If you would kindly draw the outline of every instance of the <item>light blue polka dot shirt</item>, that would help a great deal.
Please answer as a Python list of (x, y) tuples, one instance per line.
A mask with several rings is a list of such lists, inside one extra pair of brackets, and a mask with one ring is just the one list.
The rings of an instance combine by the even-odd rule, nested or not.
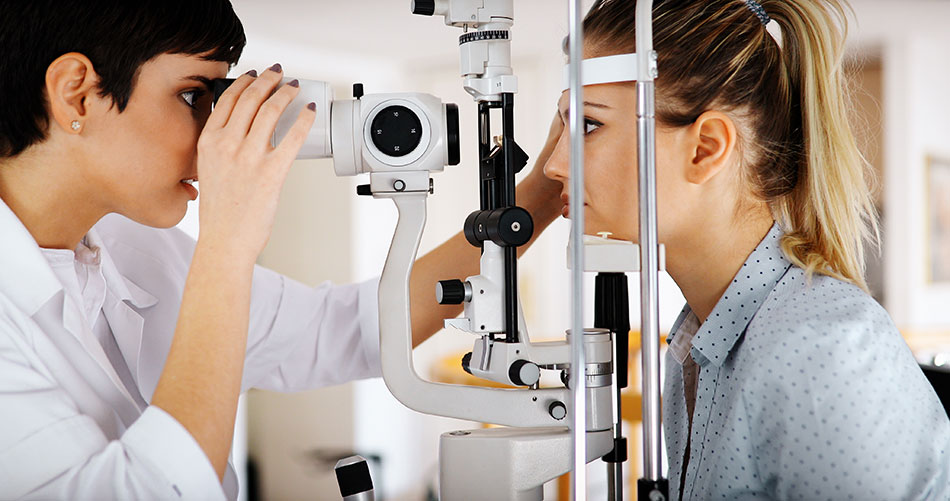
[[(682, 362), (673, 354), (677, 335), (690, 336), (688, 317), (695, 317), (687, 305), (673, 328), (665, 361), (664, 416), (671, 499), (730, 499), (875, 500), (950, 499), (950, 420), (887, 313), (871, 297), (857, 287), (827, 276), (808, 276), (784, 257), (779, 244), (782, 233), (776, 224), (749, 257), (706, 321), (698, 327), (687, 348), (699, 368), (691, 434), (687, 415)], [(688, 436), (690, 448), (683, 493), (679, 493)]]

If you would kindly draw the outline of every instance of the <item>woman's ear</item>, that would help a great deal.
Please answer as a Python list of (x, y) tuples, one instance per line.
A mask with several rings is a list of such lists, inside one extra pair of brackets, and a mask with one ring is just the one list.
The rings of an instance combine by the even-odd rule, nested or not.
[(688, 182), (695, 184), (702, 184), (715, 176), (729, 166), (736, 148), (737, 138), (737, 133), (735, 125), (731, 118), (724, 113), (716, 111), (704, 112), (687, 130), (690, 161), (687, 167), (686, 178)]
[(83, 54), (72, 52), (60, 56), (49, 65), (46, 74), (46, 89), (53, 121), (65, 131), (72, 134), (80, 133), (88, 117), (87, 99), (94, 93), (98, 92), (98, 77), (90, 60)]

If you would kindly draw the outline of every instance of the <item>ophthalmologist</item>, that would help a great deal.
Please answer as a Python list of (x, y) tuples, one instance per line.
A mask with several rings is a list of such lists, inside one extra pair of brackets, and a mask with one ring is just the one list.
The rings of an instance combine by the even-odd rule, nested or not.
[[(380, 374), (376, 282), (311, 288), (254, 265), (269, 236), (283, 181), (314, 119), (313, 107), (303, 110), (286, 139), (274, 149), (268, 144), (278, 116), (299, 91), (294, 81), (282, 86), (280, 64), (238, 77), (211, 112), (208, 82), (225, 76), (246, 44), (242, 26), (227, 0), (112, 0), (19, 0), (0, 3), (0, 252), (0, 499), (234, 499), (238, 488), (228, 460), (239, 393), (252, 387), (291, 392)], [(460, 311), (435, 304), (432, 286), (439, 277), (477, 274), (477, 252), (459, 234), (417, 262), (412, 278), (413, 332), (416, 345), (439, 329), (441, 320)], [(534, 170), (519, 187), (518, 197), (542, 229), (558, 215), (560, 185)], [(202, 197), (199, 214), (201, 231), (197, 243), (174, 228), (198, 193), (192, 183), (200, 178)], [(553, 143), (549, 143), (537, 162), (543, 166)]]

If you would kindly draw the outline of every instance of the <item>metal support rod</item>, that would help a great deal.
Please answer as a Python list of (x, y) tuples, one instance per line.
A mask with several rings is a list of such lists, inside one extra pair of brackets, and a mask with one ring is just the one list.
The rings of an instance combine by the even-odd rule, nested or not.
[(641, 245), (641, 316), (642, 376), (643, 388), (642, 409), (644, 456), (644, 474), (646, 479), (653, 480), (661, 479), (660, 448), (659, 440), (661, 425), (659, 394), (659, 361), (658, 294), (658, 243), (656, 209), (656, 188), (655, 159), (651, 145), (655, 144), (655, 127), (652, 108), (654, 88), (653, 82), (638, 82), (638, 108), (643, 111), (638, 113), (638, 142), (645, 147), (640, 150), (639, 188), (640, 200), (639, 236)]
[[(514, 117), (514, 93), (502, 93), (502, 118), (503, 126), (502, 137), (503, 171), (499, 175), (502, 191), (501, 207), (512, 207), (516, 205), (515, 162)], [(519, 342), (518, 319), (517, 247), (511, 246), (505, 248), (505, 318), (506, 342), (515, 343)]]
[(502, 101), (502, 126), (503, 124), (502, 137), (503, 171), (499, 176), (502, 180), (503, 185), (501, 206), (504, 207), (516, 206), (516, 191), (515, 180), (516, 168), (514, 164), (515, 158), (514, 121), (514, 94), (510, 93), (504, 93), (501, 95)]
[(569, 0), (569, 91), (570, 95), (569, 124), (571, 144), (569, 189), (570, 193), (570, 218), (572, 222), (572, 257), (575, 264), (572, 268), (572, 288), (571, 384), (573, 405), (571, 406), (574, 462), (572, 481), (573, 500), (578, 501), (586, 500), (586, 391), (584, 339), (583, 297), (584, 249), (583, 243), (584, 227), (584, 186), (583, 81), (581, 77), (583, 52), (582, 0)]
[(638, 482), (640, 499), (666, 500), (667, 496), (666, 480), (662, 478), (660, 384), (658, 289), (659, 249), (657, 222), (655, 144), (655, 79), (658, 75), (656, 54), (653, 50), (652, 0), (638, 0), (636, 6), (636, 39), (639, 70), (637, 86), (639, 197), (639, 239), (641, 247), (641, 336), (642, 358), (642, 408), (644, 477)]

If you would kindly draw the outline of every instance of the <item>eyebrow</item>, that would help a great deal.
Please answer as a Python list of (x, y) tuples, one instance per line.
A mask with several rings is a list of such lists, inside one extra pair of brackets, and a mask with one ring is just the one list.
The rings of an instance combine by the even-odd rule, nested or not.
[(184, 81), (189, 81), (187, 80), (197, 81), (203, 84), (208, 90), (212, 89), (213, 83), (213, 79), (200, 75), (192, 75), (190, 76), (183, 77), (179, 80)]
[[(603, 109), (612, 109), (611, 107), (605, 104), (590, 101), (586, 101), (582, 104), (585, 106), (589, 106), (594, 108)], [(559, 111), (560, 114), (565, 115), (569, 113), (570, 107), (569, 104), (563, 111)]]

